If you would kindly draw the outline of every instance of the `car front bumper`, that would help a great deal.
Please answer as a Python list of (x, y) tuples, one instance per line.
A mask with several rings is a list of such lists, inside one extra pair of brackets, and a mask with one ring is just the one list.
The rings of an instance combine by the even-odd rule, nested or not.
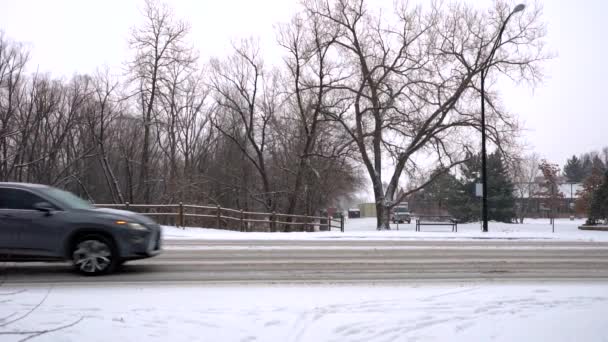
[(124, 247), (122, 255), (122, 258), (127, 260), (138, 259), (155, 256), (161, 253), (162, 249), (161, 243), (162, 239), (160, 226), (149, 227), (151, 231), (145, 232), (130, 232)]

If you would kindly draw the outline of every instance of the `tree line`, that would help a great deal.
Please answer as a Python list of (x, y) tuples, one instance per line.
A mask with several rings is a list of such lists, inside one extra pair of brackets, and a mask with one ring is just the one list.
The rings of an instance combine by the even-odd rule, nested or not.
[[(493, 7), (480, 10), (459, 2), (412, 7), (398, 1), (388, 15), (365, 0), (303, 1), (293, 20), (277, 27), (277, 46), (282, 50), (283, 64), (267, 65), (256, 39), (246, 39), (233, 44), (233, 50), (227, 57), (201, 61), (195, 48), (189, 45), (190, 24), (177, 18), (165, 3), (146, 0), (143, 9), (144, 23), (132, 29), (129, 45), (134, 58), (127, 61), (126, 73), (117, 75), (103, 67), (91, 75), (76, 75), (67, 80), (28, 71), (29, 53), (25, 45), (0, 35), (0, 179), (4, 181), (38, 182), (67, 188), (96, 202), (173, 203), (178, 201), (217, 204), (228, 207), (311, 214), (361, 190), (366, 177), (372, 184), (380, 227), (388, 227), (389, 210), (398, 202), (432, 183), (442, 174), (469, 161), (479, 145), (479, 84), (481, 73), (494, 70), (487, 83), (501, 73), (519, 81), (534, 83), (542, 79), (541, 63), (547, 58), (543, 44), (545, 32), (540, 7), (528, 9), (507, 27), (501, 41), (498, 36), (506, 17), (513, 11), (507, 2), (496, 1)], [(487, 92), (487, 126), (490, 142), (504, 155), (511, 155), (517, 146), (518, 120), (500, 104), (500, 93), (490, 86)]]
[[(565, 199), (571, 196), (575, 197), (574, 207), (567, 209), (577, 215), (589, 217), (589, 222), (594, 224), (608, 217), (608, 149), (604, 148), (601, 152), (590, 152), (569, 158), (564, 165), (563, 170), (557, 164), (541, 158), (537, 153), (521, 157), (508, 157), (496, 151), (488, 155), (488, 203), (490, 220), (509, 223), (514, 222), (522, 223), (538, 203), (530, 200), (532, 198), (540, 201), (550, 217), (556, 217), (555, 209), (563, 205)], [(464, 163), (458, 167), (448, 171), (440, 169), (435, 170), (435, 174), (439, 175), (434, 181), (409, 199), (414, 202), (432, 203), (462, 222), (480, 221), (481, 211), (481, 201), (475, 192), (475, 185), (481, 183), (481, 154), (474, 154)], [(559, 186), (570, 183), (580, 185), (574, 194), (562, 194)]]
[(574, 155), (566, 161), (564, 168), (564, 176), (568, 182), (578, 183), (582, 183), (582, 188), (578, 193), (578, 198), (576, 202), (576, 210), (587, 214), (589, 224), (595, 224), (600, 220), (604, 220), (608, 219), (608, 147), (604, 147), (600, 152), (594, 151), (582, 154), (578, 157)]

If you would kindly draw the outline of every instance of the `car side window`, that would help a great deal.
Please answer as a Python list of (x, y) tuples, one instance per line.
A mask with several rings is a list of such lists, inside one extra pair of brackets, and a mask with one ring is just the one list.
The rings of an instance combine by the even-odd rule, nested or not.
[(34, 205), (35, 204), (40, 202), (44, 202), (44, 200), (38, 196), (27, 191), (22, 190), (18, 189), (4, 188), (0, 188), (0, 209), (6, 209), (29, 210), (35, 210)]

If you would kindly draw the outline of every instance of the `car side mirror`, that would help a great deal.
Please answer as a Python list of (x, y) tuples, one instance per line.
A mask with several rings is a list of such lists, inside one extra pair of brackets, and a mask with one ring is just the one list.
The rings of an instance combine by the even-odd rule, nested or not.
[(45, 213), (49, 214), (56, 209), (55, 208), (52, 204), (51, 204), (47, 202), (38, 202), (33, 205), (33, 208), (39, 211), (45, 212)]

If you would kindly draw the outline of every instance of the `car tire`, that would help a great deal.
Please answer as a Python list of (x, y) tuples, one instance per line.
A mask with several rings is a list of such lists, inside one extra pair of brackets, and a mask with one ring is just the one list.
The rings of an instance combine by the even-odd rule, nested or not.
[(73, 245), (71, 252), (73, 265), (79, 273), (89, 276), (94, 276), (111, 273), (120, 262), (115, 245), (112, 240), (104, 236), (96, 234), (90, 234), (78, 238)]

